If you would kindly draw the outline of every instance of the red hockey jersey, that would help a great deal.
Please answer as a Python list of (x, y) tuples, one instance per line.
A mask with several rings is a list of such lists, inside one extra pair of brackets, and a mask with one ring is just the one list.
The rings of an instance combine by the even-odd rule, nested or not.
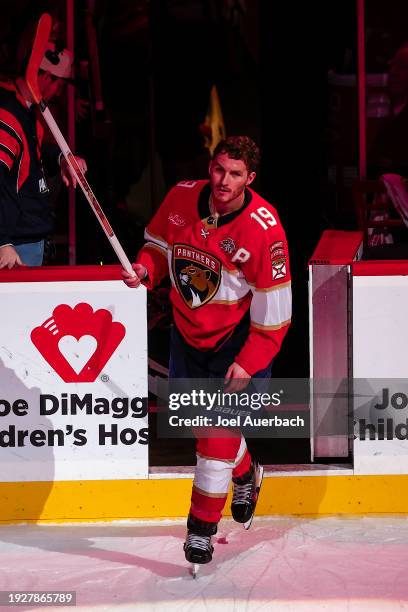
[(175, 323), (187, 343), (200, 350), (216, 350), (230, 334), (249, 309), (251, 322), (249, 337), (234, 360), (251, 375), (267, 366), (279, 350), (290, 323), (291, 313), (291, 288), (288, 251), (286, 237), (275, 209), (251, 189), (246, 189), (244, 205), (237, 211), (214, 219), (209, 208), (210, 187), (208, 181), (183, 181), (170, 190), (145, 232), (146, 243), (137, 257), (137, 262), (143, 264), (148, 272), (148, 278), (144, 282), (148, 288), (153, 288), (166, 274), (170, 274), (172, 285), (170, 296), (172, 303)]

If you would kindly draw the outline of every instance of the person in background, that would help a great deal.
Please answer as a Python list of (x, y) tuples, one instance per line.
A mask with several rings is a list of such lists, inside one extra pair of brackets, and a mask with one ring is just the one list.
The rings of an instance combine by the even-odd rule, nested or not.
[[(23, 77), (0, 82), (0, 269), (24, 265), (33, 266), (42, 266), (44, 250), (44, 242), (53, 227), (52, 214), (48, 199), (49, 193), (44, 165), (51, 176), (60, 171), (64, 185), (76, 185), (76, 180), (68, 165), (60, 154), (57, 146), (42, 146), (44, 128)], [(73, 58), (71, 53), (65, 49), (59, 50), (55, 43), (50, 42), (40, 66), (38, 81), (42, 98), (48, 102), (62, 93), (66, 80), (71, 78)], [(76, 157), (83, 173), (87, 170), (85, 160)]]

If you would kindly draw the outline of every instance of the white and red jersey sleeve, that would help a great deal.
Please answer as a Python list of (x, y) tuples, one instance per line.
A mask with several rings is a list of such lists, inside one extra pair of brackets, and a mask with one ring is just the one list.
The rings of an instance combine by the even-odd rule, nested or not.
[(250, 332), (246, 342), (235, 360), (246, 371), (251, 375), (268, 366), (274, 356), (278, 353), (291, 321), (291, 283), (288, 246), (285, 233), (274, 208), (259, 198), (264, 205), (252, 208), (249, 212), (251, 230), (248, 234), (247, 251), (252, 254), (247, 260), (242, 262), (240, 266), (252, 291), (252, 298), (250, 308)]

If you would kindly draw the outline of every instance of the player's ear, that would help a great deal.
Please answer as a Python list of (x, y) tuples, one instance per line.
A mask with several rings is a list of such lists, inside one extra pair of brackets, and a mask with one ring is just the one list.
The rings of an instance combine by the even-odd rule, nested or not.
[(246, 183), (247, 187), (249, 185), (255, 180), (256, 176), (256, 172), (253, 171), (249, 173), (248, 176)]
[(211, 168), (213, 159), (212, 161), (212, 158), (209, 162), (208, 169), (208, 173), (210, 174), (211, 172)]

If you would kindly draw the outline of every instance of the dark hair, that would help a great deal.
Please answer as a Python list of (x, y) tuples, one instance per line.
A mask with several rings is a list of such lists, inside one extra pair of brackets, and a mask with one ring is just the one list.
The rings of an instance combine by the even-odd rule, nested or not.
[(242, 160), (246, 165), (248, 172), (255, 172), (260, 161), (260, 150), (253, 140), (247, 136), (232, 136), (220, 141), (216, 147), (213, 154), (213, 159), (221, 153), (225, 153), (233, 159)]

